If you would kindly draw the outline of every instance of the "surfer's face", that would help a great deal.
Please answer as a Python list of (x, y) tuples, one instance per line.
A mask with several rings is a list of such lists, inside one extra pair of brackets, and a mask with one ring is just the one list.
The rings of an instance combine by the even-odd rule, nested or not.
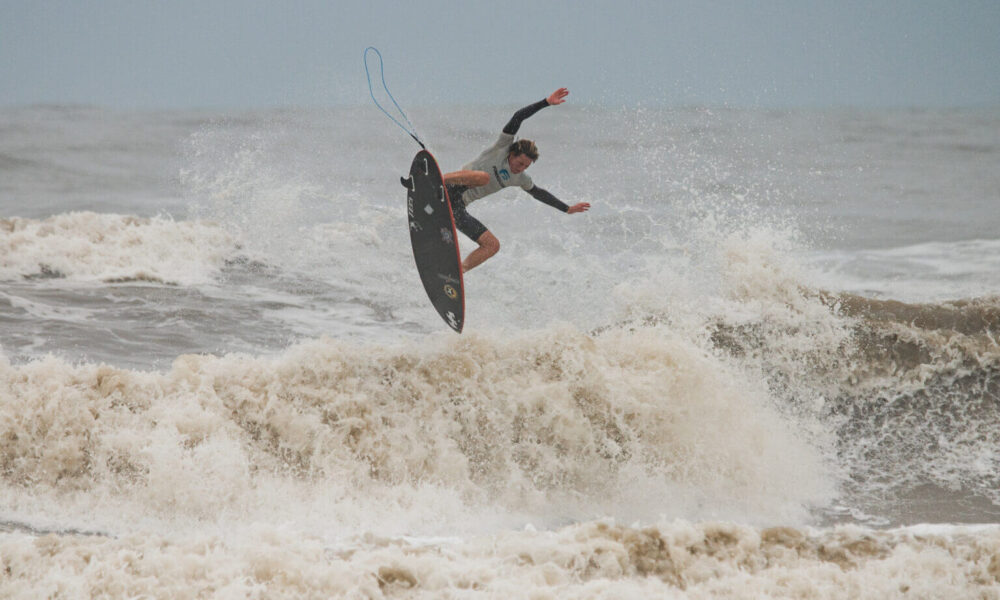
[(519, 174), (529, 167), (533, 162), (527, 155), (510, 153), (508, 161), (512, 174)]

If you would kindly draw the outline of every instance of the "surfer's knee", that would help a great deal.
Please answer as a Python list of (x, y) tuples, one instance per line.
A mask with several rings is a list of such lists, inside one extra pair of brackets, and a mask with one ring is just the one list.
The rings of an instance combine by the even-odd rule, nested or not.
[(500, 242), (493, 234), (487, 231), (476, 241), (482, 249), (490, 256), (495, 255), (500, 249)]
[(498, 253), (500, 249), (500, 245), (499, 241), (494, 237), (491, 241), (483, 245), (484, 248), (490, 257)]

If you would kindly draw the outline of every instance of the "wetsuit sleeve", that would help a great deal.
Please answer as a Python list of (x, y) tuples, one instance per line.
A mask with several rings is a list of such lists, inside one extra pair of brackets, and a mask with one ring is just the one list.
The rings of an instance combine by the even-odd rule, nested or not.
[(535, 103), (534, 103), (519, 110), (515, 113), (507, 124), (503, 127), (503, 133), (512, 135), (516, 134), (522, 122), (548, 105), (547, 98)]
[(568, 206), (546, 190), (537, 186), (535, 186), (527, 192), (533, 197), (543, 203), (553, 207), (563, 212), (567, 212), (569, 207)]

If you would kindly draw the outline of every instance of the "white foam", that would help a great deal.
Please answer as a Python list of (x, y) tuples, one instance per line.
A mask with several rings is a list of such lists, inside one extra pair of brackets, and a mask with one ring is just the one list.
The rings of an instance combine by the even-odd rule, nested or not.
[(35, 536), (24, 533), (0, 533), (0, 549), (6, 569), (0, 588), (6, 598), (30, 598), (41, 594), (71, 597), (174, 595), (178, 597), (267, 598), (336, 597), (488, 598), (505, 597), (558, 598), (828, 598), (954, 598), (991, 597), (1000, 585), (995, 555), (1000, 551), (1000, 532), (997, 528), (930, 533), (903, 530), (879, 531), (850, 527), (820, 530), (785, 528), (763, 529), (723, 522), (670, 521), (647, 527), (626, 527), (602, 519), (545, 532), (519, 531), (458, 541), (360, 536), (352, 542), (331, 547), (317, 536), (259, 523), (228, 539), (197, 532), (114, 537), (68, 535)]
[[(198, 526), (202, 519), (228, 514), (237, 523), (265, 520), (289, 521), (337, 536), (360, 530), (391, 534), (451, 535), (533, 521), (552, 526), (601, 514), (648, 521), (664, 514), (694, 518), (730, 518), (754, 522), (806, 522), (809, 510), (832, 500), (834, 482), (820, 454), (768, 401), (766, 389), (731, 364), (704, 352), (662, 327), (610, 331), (593, 338), (565, 326), (506, 338), (479, 334), (392, 346), (365, 346), (325, 339), (300, 345), (276, 357), (180, 357), (166, 373), (146, 373), (95, 365), (71, 366), (55, 358), (1, 369), (3, 394), (11, 399), (3, 430), (12, 442), (6, 486), (27, 487), (42, 516), (69, 519), (78, 528), (129, 531), (124, 513), (139, 521), (162, 520), (165, 531)], [(88, 491), (74, 500), (59, 494), (68, 488)]]
[(54, 276), (76, 281), (93, 281), (146, 280), (169, 283), (192, 284), (210, 281), (236, 249), (235, 240), (220, 228), (205, 222), (178, 222), (166, 217), (141, 218), (133, 216), (87, 212), (70, 212), (38, 220), (33, 219), (11, 218), (0, 220), (0, 279), (8, 280), (36, 276)]

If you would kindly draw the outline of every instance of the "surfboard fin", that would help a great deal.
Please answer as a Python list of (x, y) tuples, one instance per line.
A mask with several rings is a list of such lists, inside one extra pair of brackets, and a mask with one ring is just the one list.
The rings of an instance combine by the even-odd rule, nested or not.
[(412, 176), (405, 178), (400, 176), (400, 182), (402, 186), (408, 189), (413, 190), (413, 185)]

